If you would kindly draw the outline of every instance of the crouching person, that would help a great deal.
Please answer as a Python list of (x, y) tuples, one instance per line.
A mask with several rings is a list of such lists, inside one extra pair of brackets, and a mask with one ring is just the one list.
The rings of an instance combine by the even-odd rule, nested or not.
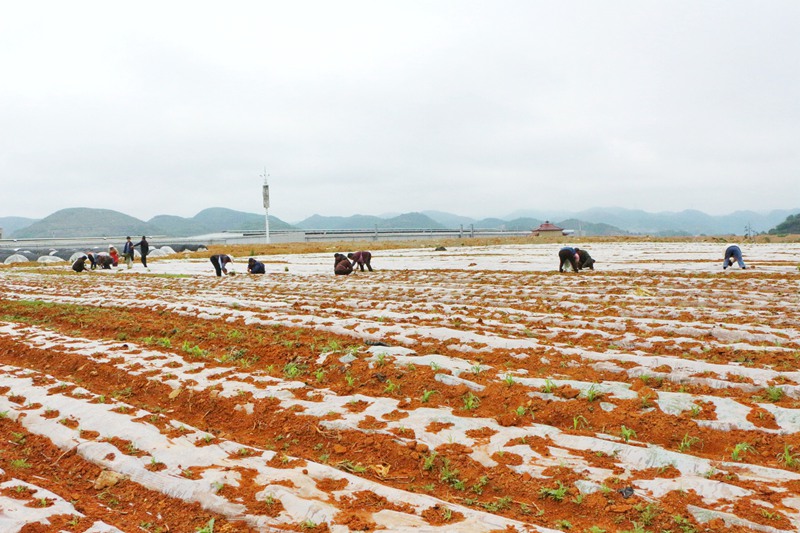
[(591, 270), (594, 270), (595, 261), (586, 250), (582, 249), (575, 248), (579, 256), (578, 261), (578, 268), (581, 269), (587, 268)]
[(335, 275), (350, 275), (353, 271), (353, 266), (350, 261), (345, 255), (337, 252), (334, 256), (334, 271)]
[(579, 271), (578, 261), (579, 259), (579, 255), (576, 248), (570, 247), (562, 247), (558, 253), (559, 261), (559, 272), (564, 272), (565, 268), (571, 268), (575, 272)]
[(727, 269), (728, 267), (733, 265), (734, 259), (738, 264), (738, 265), (742, 270), (747, 268), (743, 260), (741, 249), (735, 245), (730, 245), (725, 251), (724, 259), (723, 264), (723, 270)]
[(356, 264), (359, 266), (361, 271), (364, 271), (365, 264), (369, 271), (373, 271), (370, 263), (371, 261), (371, 253), (368, 251), (359, 251), (352, 253), (348, 253), (347, 258), (352, 261), (352, 267), (355, 268)]
[(88, 259), (87, 255), (84, 254), (77, 258), (72, 265), (72, 269), (76, 272), (83, 272), (86, 268), (86, 262)]
[(214, 267), (217, 277), (221, 277), (223, 273), (228, 274), (227, 265), (233, 261), (229, 255), (223, 254), (215, 254), (210, 257), (210, 261)]
[(258, 261), (253, 258), (249, 258), (248, 263), (247, 272), (251, 274), (265, 274), (265, 265), (261, 262)]
[(109, 255), (97, 255), (96, 260), (98, 266), (102, 269), (106, 269), (110, 270), (114, 262), (113, 258)]

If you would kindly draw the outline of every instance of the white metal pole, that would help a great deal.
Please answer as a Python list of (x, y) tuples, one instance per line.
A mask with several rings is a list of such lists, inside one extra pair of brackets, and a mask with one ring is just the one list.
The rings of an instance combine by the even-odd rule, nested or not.
[(263, 196), (263, 203), (265, 210), (265, 243), (268, 244), (270, 243), (270, 237), (269, 224), (268, 211), (270, 203), (269, 194), (269, 186), (267, 180), (268, 175), (265, 167), (263, 176), (264, 182), (262, 190)]

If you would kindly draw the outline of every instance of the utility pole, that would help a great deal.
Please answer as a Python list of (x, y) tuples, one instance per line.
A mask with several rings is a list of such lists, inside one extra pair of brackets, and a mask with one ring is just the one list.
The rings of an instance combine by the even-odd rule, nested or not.
[(266, 168), (264, 168), (264, 172), (261, 176), (263, 177), (264, 181), (262, 189), (263, 197), (263, 205), (265, 209), (265, 243), (268, 244), (270, 243), (270, 237), (269, 224), (268, 211), (270, 203), (269, 196), (269, 187), (267, 179), (269, 175), (266, 172)]

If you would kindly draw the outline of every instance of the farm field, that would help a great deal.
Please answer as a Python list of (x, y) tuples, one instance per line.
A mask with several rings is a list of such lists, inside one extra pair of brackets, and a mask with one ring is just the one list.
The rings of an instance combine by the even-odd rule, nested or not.
[(166, 258), (129, 270), (73, 273), (67, 264), (0, 267), (0, 531), (51, 532), (446, 531), (450, 532), (543, 531), (613, 532), (797, 531), (800, 519), (800, 244), (742, 244), (748, 270), (720, 268), (725, 245), (705, 243), (603, 243), (586, 245), (597, 262), (595, 271), (558, 274), (557, 244), (385, 250), (374, 253), (374, 271), (334, 277), (332, 253), (264, 256), (266, 276), (244, 275), (246, 258), (235, 261), (236, 276), (216, 278), (208, 259)]

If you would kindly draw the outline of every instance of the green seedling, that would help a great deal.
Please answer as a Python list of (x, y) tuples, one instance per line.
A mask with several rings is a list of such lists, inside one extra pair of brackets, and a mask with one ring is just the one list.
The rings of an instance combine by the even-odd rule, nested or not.
[(548, 378), (547, 378), (543, 387), (542, 388), (542, 392), (547, 393), (551, 393), (557, 388), (554, 382)]
[(602, 392), (599, 391), (594, 384), (590, 388), (585, 391), (585, 396), (590, 403), (596, 400), (601, 396), (602, 396)]
[(464, 409), (470, 411), (468, 410), (473, 410), (477, 408), (480, 404), (480, 399), (476, 396), (469, 392), (462, 398), (464, 405)]
[(622, 424), (620, 431), (620, 435), (622, 439), (626, 442), (628, 442), (632, 437), (634, 438), (637, 436), (635, 431), (634, 430), (623, 425)]
[(562, 483), (561, 481), (557, 481), (557, 487), (551, 488), (543, 487), (539, 489), (539, 494), (541, 498), (549, 498), (555, 501), (559, 502), (563, 501), (564, 497), (568, 494), (569, 488)]
[(784, 451), (778, 455), (778, 460), (790, 468), (797, 468), (800, 464), (800, 460), (798, 455), (792, 453), (793, 447), (789, 445), (785, 444), (784, 447)]
[(433, 390), (425, 390), (423, 393), (421, 398), (421, 402), (426, 403), (427, 403), (432, 395), (438, 392), (439, 391)]
[(424, 458), (423, 463), (423, 470), (428, 471), (432, 470), (435, 463), (435, 460), (437, 456), (437, 452), (434, 451)]
[(687, 451), (694, 445), (701, 441), (699, 438), (690, 436), (687, 434), (685, 434), (682, 440), (679, 444), (678, 447), (681, 452)]
[(735, 445), (731, 455), (732, 460), (737, 461), (741, 461), (742, 455), (746, 453), (755, 452), (755, 448), (751, 445), (745, 442), (743, 442)]
[(783, 388), (776, 386), (770, 386), (765, 389), (765, 393), (769, 401), (773, 402), (779, 402), (784, 395), (784, 391)]

